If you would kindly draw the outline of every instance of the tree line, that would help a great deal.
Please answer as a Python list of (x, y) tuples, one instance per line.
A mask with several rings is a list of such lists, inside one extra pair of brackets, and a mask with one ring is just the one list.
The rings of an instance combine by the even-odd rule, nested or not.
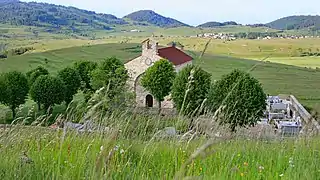
[(73, 66), (64, 68), (58, 72), (56, 76), (51, 75), (48, 70), (41, 66), (38, 67), (24, 74), (18, 71), (14, 71), (0, 74), (0, 103), (1, 103), (7, 106), (11, 109), (13, 118), (16, 118), (16, 109), (21, 105), (25, 103), (26, 99), (30, 98), (36, 102), (39, 110), (45, 109), (46, 110), (55, 105), (64, 102), (68, 105), (73, 100), (73, 96), (80, 90), (84, 92), (87, 101), (96, 89), (97, 90), (102, 87), (112, 84), (112, 86), (108, 86), (110, 91), (116, 91), (115, 89), (124, 85), (127, 80), (128, 76), (123, 64), (119, 59), (112, 57), (99, 64), (89, 61), (84, 61), (76, 62)]
[[(195, 65), (189, 65), (177, 73), (173, 64), (167, 60), (162, 59), (146, 70), (141, 79), (141, 83), (144, 88), (152, 94), (159, 104), (159, 111), (161, 111), (161, 104), (168, 95), (170, 94), (175, 107), (181, 115), (193, 118), (197, 116), (209, 113), (217, 115), (223, 120), (221, 122), (230, 125), (231, 130), (235, 130), (236, 126), (252, 125), (259, 120), (265, 109), (265, 103), (266, 95), (263, 91), (262, 84), (248, 73), (239, 70), (235, 70), (230, 73), (223, 76), (220, 80), (212, 82), (211, 75), (200, 67)], [(56, 76), (51, 75), (46, 68), (40, 66), (24, 74), (16, 71), (0, 74), (0, 102), (11, 109), (13, 118), (16, 118), (16, 109), (21, 105), (25, 103), (27, 98), (30, 98), (38, 104), (38, 110), (48, 110), (55, 105), (64, 102), (68, 105), (72, 102), (75, 94), (82, 90), (87, 102), (97, 92), (103, 92), (105, 101), (98, 100), (102, 102), (101, 111), (108, 113), (123, 106), (127, 107), (134, 96), (128, 96), (127, 82), (129, 78), (128, 72), (125, 67), (122, 61), (114, 57), (106, 59), (99, 64), (91, 61), (82, 61), (74, 63), (73, 66), (67, 67), (59, 71)]]
[(166, 60), (158, 61), (146, 71), (141, 80), (141, 84), (152, 94), (159, 103), (159, 107), (161, 108), (161, 103), (170, 93), (175, 106), (181, 115), (187, 116), (192, 118), (201, 115), (211, 113), (215, 117), (219, 116), (219, 121), (224, 124), (229, 124), (232, 131), (238, 126), (254, 125), (262, 116), (264, 111), (266, 108), (266, 95), (263, 90), (261, 83), (248, 73), (238, 70), (234, 70), (230, 73), (223, 76), (220, 80), (212, 82), (211, 79), (211, 75), (200, 67), (195, 65), (189, 65), (176, 74), (173, 64)]

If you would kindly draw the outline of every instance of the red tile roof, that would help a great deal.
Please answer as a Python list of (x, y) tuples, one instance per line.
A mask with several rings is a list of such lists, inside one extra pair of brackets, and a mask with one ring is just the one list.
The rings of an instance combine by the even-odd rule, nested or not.
[(158, 50), (159, 56), (168, 60), (174, 64), (175, 66), (180, 65), (189, 62), (193, 60), (193, 58), (182, 51), (174, 47), (165, 47), (167, 48), (162, 48)]

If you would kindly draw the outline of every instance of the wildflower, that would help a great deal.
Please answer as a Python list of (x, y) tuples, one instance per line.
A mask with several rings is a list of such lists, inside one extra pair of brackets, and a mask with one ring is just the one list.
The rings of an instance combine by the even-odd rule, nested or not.
[(240, 173), (240, 176), (243, 177), (244, 175), (244, 173)]
[(201, 166), (200, 169), (201, 172), (203, 170)]
[(259, 169), (258, 167), (260, 174), (264, 169), (264, 167), (263, 166), (259, 166)]
[(120, 151), (120, 154), (123, 154), (125, 152), (122, 148)]
[(118, 150), (120, 146), (118, 145), (117, 144), (114, 148), (115, 152), (116, 151)]
[(282, 177), (285, 175), (283, 174), (278, 175), (281, 177)]
[(293, 160), (293, 158), (291, 156), (289, 159), (289, 165), (290, 167), (294, 167), (295, 166)]
[(244, 166), (248, 166), (248, 163), (246, 162), (244, 162)]

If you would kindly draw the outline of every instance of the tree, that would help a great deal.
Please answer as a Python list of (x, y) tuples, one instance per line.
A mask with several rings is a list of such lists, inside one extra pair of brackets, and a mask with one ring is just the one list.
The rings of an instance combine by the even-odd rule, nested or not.
[[(36, 80), (36, 79), (42, 75), (49, 75), (49, 74), (48, 70), (41, 66), (38, 66), (38, 67), (34, 69), (27, 72), (26, 74), (28, 79), (29, 87), (31, 88), (33, 84)], [(41, 110), (41, 104), (39, 103), (37, 103), (38, 107), (38, 110)]]
[(4, 83), (4, 78), (3, 74), (0, 74), (0, 104), (4, 102), (4, 99), (6, 95), (5, 94), (6, 90), (5, 81)]
[(181, 70), (177, 75), (173, 83), (172, 90), (172, 98), (176, 107), (181, 113), (185, 115), (194, 116), (197, 111), (199, 112), (206, 98), (210, 88), (211, 80), (211, 75), (202, 69), (198, 66), (193, 65), (189, 65)]
[(27, 98), (28, 92), (29, 90), (28, 81), (25, 75), (21, 73), (16, 71), (12, 71), (1, 75), (0, 80), (0, 91), (1, 89), (0, 96), (0, 101), (7, 106), (9, 106), (12, 111), (13, 120), (16, 116), (16, 108), (20, 106), (18, 105), (24, 104)]
[(141, 82), (142, 86), (152, 94), (158, 102), (159, 104), (159, 111), (161, 111), (161, 102), (165, 100), (163, 99), (170, 94), (172, 86), (176, 74), (175, 69), (172, 63), (167, 60), (163, 59), (154, 63), (154, 65), (147, 69), (145, 73), (142, 77)]
[(263, 90), (262, 86), (257, 79), (253, 77), (248, 73), (239, 70), (235, 70), (228, 74), (223, 76), (222, 79), (213, 84), (210, 90), (208, 100), (208, 106), (211, 111), (220, 115), (221, 119), (221, 123), (230, 125), (230, 129), (234, 132), (236, 127), (239, 126), (254, 125), (259, 119), (263, 114), (266, 107), (266, 95)]
[(74, 64), (74, 68), (77, 70), (79, 75), (80, 75), (81, 80), (81, 84), (80, 91), (81, 89), (84, 93), (86, 97), (85, 98), (87, 102), (89, 98), (90, 97), (93, 90), (92, 86), (91, 85), (91, 74), (94, 69), (96, 69), (97, 65), (97, 63), (89, 61), (79, 61), (81, 62), (77, 62)]
[(92, 75), (91, 80), (91, 85), (94, 90), (97, 90), (103, 87), (107, 88), (108, 92), (111, 98), (114, 94), (119, 93), (119, 91), (123, 91), (123, 87), (124, 88), (129, 77), (128, 73), (123, 63), (118, 59), (114, 57), (110, 57), (112, 58), (108, 58), (99, 65), (91, 74)]
[(63, 102), (65, 93), (64, 95), (65, 88), (64, 84), (60, 78), (53, 77), (48, 75), (44, 75), (46, 76), (41, 76), (35, 81), (30, 90), (30, 94), (33, 100), (38, 103), (44, 105), (45, 110), (50, 109), (48, 108), (52, 106), (55, 104), (60, 104)]
[(79, 89), (81, 85), (81, 78), (77, 71), (75, 69), (68, 67), (58, 72), (58, 77), (63, 81), (65, 88), (65, 95), (64, 99), (67, 105), (72, 101), (73, 97), (77, 92)]
[(80, 76), (82, 83), (81, 90), (85, 91), (88, 90), (93, 90), (90, 80), (91, 80), (91, 72), (97, 67), (97, 63), (89, 61), (79, 61), (81, 62), (77, 62), (74, 64), (74, 68), (78, 71), (78, 73)]
[(32, 85), (39, 76), (43, 75), (47, 75), (49, 74), (48, 70), (41, 66), (38, 66), (38, 67), (26, 73), (29, 83), (30, 87), (32, 86)]

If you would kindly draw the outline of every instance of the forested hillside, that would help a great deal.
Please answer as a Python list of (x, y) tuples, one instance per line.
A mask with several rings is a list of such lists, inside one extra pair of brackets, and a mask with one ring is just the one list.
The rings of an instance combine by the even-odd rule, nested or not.
[(285, 17), (269, 23), (267, 24), (266, 25), (272, 28), (277, 29), (285, 30), (302, 29), (308, 28), (312, 30), (320, 30), (320, 16), (288, 16), (290, 17)]
[(181, 22), (171, 18), (165, 17), (150, 10), (142, 10), (130, 14), (124, 17), (134, 21), (141, 22), (146, 22), (153, 25), (163, 27), (173, 27), (190, 26)]
[(15, 0), (0, 0), (0, 23), (4, 24), (17, 25), (21, 25), (43, 27), (56, 27), (54, 28), (66, 27), (75, 30), (79, 27), (87, 26), (91, 28), (98, 29), (110, 29), (110, 26), (121, 24), (126, 24), (127, 22), (112, 15), (108, 14), (98, 14), (92, 11), (83, 10), (76, 8), (72, 7), (68, 7), (44, 3), (38, 3), (32, 2), (28, 3), (24, 2), (20, 2)]
[(224, 26), (233, 25), (239, 25), (239, 24), (233, 21), (229, 21), (221, 23), (222, 22), (218, 22), (212, 21), (213, 22), (208, 22), (200, 25), (196, 27), (205, 28), (211, 28)]

